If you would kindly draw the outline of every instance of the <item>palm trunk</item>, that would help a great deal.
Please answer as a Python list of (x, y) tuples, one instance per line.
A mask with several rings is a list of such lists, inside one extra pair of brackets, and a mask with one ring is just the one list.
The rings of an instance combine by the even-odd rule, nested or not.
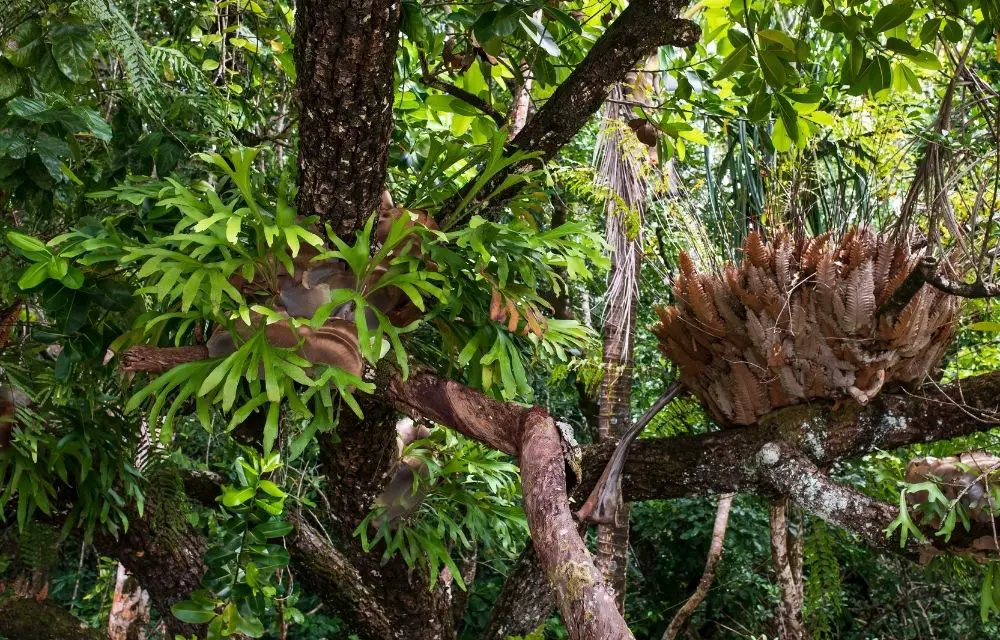
[[(603, 330), (603, 363), (604, 375), (599, 396), (598, 433), (600, 441), (619, 438), (630, 423), (631, 405), (632, 359), (636, 313), (636, 297), (630, 297), (626, 304), (608, 306), (605, 314)], [(629, 526), (630, 504), (621, 502), (616, 513), (616, 521), (612, 524), (598, 526), (597, 549), (597, 564), (615, 593), (619, 609), (623, 610), (627, 581), (627, 555), (629, 543)], [(615, 278), (615, 272), (623, 267), (617, 259), (613, 263), (611, 278)]]
[[(641, 173), (643, 159), (637, 158), (622, 143), (620, 121), (628, 117), (628, 109), (621, 104), (624, 92), (621, 85), (616, 85), (611, 92), (611, 100), (605, 104), (603, 125), (597, 153), (598, 178), (606, 183), (618, 198), (608, 200), (606, 207), (607, 238), (613, 248), (612, 263), (602, 329), (603, 347), (602, 361), (604, 373), (598, 399), (598, 440), (618, 439), (631, 424), (631, 393), (633, 353), (637, 312), (637, 280), (641, 257), (639, 236), (629, 236), (626, 216), (641, 214), (645, 201), (645, 185)], [(622, 502), (617, 509), (615, 523), (598, 526), (597, 564), (615, 593), (619, 609), (623, 611), (627, 577), (627, 556), (629, 537), (629, 505)], [(619, 210), (619, 202), (626, 205), (632, 210)]]

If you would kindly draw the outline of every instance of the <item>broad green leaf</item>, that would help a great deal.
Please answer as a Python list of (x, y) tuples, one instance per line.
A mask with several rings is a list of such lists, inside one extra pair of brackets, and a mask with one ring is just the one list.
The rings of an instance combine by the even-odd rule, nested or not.
[(887, 31), (905, 22), (912, 14), (914, 10), (914, 4), (909, 0), (896, 0), (895, 2), (881, 8), (876, 15), (872, 24), (872, 29), (876, 32), (882, 32)]
[(44, 263), (37, 263), (27, 268), (18, 281), (18, 287), (23, 290), (28, 290), (37, 286), (49, 278), (49, 263)]
[(90, 77), (90, 63), (96, 52), (96, 47), (86, 28), (78, 25), (63, 25), (54, 29), (51, 42), (51, 53), (59, 69), (66, 77), (75, 82), (80, 83), (87, 81)]
[(735, 48), (723, 61), (713, 78), (716, 81), (728, 77), (737, 71), (743, 64), (746, 60), (748, 55), (749, 49), (748, 44)]
[(171, 608), (173, 615), (182, 622), (190, 624), (203, 624), (213, 620), (216, 616), (214, 604), (207, 604), (197, 603), (191, 600), (186, 600), (174, 604)]

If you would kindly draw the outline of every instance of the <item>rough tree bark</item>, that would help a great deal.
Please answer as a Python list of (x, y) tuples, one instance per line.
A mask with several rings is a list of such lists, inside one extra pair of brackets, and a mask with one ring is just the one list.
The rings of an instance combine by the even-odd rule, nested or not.
[(299, 103), (299, 214), (316, 214), (342, 236), (350, 237), (377, 208), (385, 177), (386, 161), (393, 123), (392, 104), (394, 90), (393, 71), (398, 40), (401, 3), (397, 0), (300, 0), (296, 3), (295, 54), (297, 75), (296, 97)]
[(510, 636), (524, 636), (538, 627), (553, 611), (555, 603), (548, 580), (540, 568), (538, 556), (530, 540), (506, 580), (500, 594), (492, 610), (481, 640), (504, 640)]
[(186, 521), (180, 530), (168, 532), (154, 532), (147, 519), (136, 516), (130, 522), (129, 531), (121, 533), (117, 539), (106, 535), (96, 537), (95, 544), (100, 554), (116, 558), (148, 593), (153, 605), (161, 615), (170, 634), (202, 637), (204, 626), (184, 623), (171, 615), (171, 607), (178, 602), (187, 599), (193, 591), (199, 588), (201, 578), (205, 570), (203, 559), (206, 549), (206, 542)]

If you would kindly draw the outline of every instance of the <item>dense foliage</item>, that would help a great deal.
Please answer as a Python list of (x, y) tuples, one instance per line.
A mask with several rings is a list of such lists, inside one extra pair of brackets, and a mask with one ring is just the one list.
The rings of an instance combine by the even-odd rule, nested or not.
[[(639, 415), (678, 374), (656, 347), (654, 305), (672, 303), (681, 250), (709, 269), (739, 258), (743, 240), (754, 227), (819, 234), (867, 224), (884, 231), (910, 224), (954, 258), (963, 276), (996, 280), (1000, 13), (995, 1), (706, 0), (682, 9), (704, 34), (692, 48), (661, 48), (622, 83), (629, 120), (615, 129), (642, 166), (645, 206), (635, 208), (597, 175), (594, 149), (606, 139), (595, 120), (544, 167), (530, 150), (508, 150), (512, 115), (524, 91), (529, 112), (547, 103), (626, 3), (403, 1), (387, 184), (398, 212), (387, 222), (375, 210), (352, 238), (296, 209), (297, 123), (294, 4), (277, 0), (82, 0), (51, 4), (13, 0), (0, 33), (0, 391), (23, 398), (0, 422), (13, 433), (0, 447), (0, 585), (31, 575), (34, 587), (97, 629), (107, 627), (117, 574), (114, 539), (145, 521), (181, 546), (191, 530), (206, 541), (198, 587), (150, 619), (207, 625), (208, 637), (340, 638), (357, 632), (302, 579), (283, 539), (302, 521), (322, 528), (334, 521), (325, 447), (336, 446), (338, 424), (378, 412), (374, 396), (387, 368), (435, 370), (500, 400), (539, 405), (570, 423), (581, 442), (596, 441), (596, 391), (603, 377), (600, 330), (615, 242), (604, 233), (608, 216), (618, 216), (643, 255), (637, 278), (632, 414)], [(510, 457), (434, 424), (427, 435), (401, 446), (403, 459), (416, 470), (405, 490), (422, 498), (401, 513), (377, 498), (346, 540), (326, 536), (339, 549), (355, 541), (385, 564), (400, 557), (420, 588), (468, 590), (460, 637), (477, 638), (528, 537), (517, 467)], [(804, 542), (806, 624), (813, 637), (997, 637), (1000, 614), (1000, 564), (945, 557), (922, 568), (859, 546), (850, 534), (798, 512), (792, 528)], [(715, 502), (687, 498), (635, 506), (626, 617), (637, 637), (658, 637), (701, 575)], [(770, 572), (765, 499), (738, 496), (717, 581), (691, 627), (714, 637), (774, 637), (778, 591)], [(995, 430), (962, 439), (870, 455), (833, 469), (836, 479), (903, 508), (893, 536), (922, 535), (906, 513), (906, 496), (927, 488), (903, 483), (910, 458), (1000, 447)], [(944, 382), (998, 369), (1000, 318), (988, 303), (967, 301), (955, 340), (935, 376)], [(232, 351), (159, 373), (119, 373), (122, 355), (133, 346), (200, 347), (225, 332)], [(357, 342), (358, 370), (309, 358), (299, 343), (277, 344), (271, 331), (280, 326), (307, 337), (336, 322)], [(656, 436), (704, 433), (718, 427), (690, 396), (656, 417), (649, 431)], [(313, 272), (323, 296), (318, 303), (296, 301), (282, 282)], [(934, 181), (950, 184), (954, 195), (943, 204), (911, 187)], [(951, 535), (963, 510), (941, 496), (942, 535)], [(215, 481), (209, 499), (184, 496), (192, 477)], [(556, 616), (533, 637), (565, 637)], [(402, 321), (383, 305), (387, 296), (414, 313)], [(316, 266), (325, 260), (348, 266), (336, 279)]]

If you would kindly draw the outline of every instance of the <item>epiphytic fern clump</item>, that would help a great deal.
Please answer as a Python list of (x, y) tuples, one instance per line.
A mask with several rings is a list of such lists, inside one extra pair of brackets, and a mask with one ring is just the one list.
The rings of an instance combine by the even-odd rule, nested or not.
[(657, 310), (661, 320), (655, 329), (663, 353), (679, 366), (681, 382), (703, 401), (715, 418), (725, 424), (749, 425), (774, 409), (815, 399), (851, 397), (864, 404), (887, 383), (918, 383), (939, 363), (953, 333), (959, 300), (924, 284), (899, 312), (878, 314), (878, 310), (906, 278), (923, 255), (923, 250), (911, 251), (908, 243), (863, 228), (850, 230), (837, 242), (829, 235), (796, 239), (784, 233), (766, 243), (756, 231), (748, 234), (740, 266), (726, 266), (723, 274), (698, 273), (689, 255), (680, 254), (680, 274), (674, 286), (676, 304)]

